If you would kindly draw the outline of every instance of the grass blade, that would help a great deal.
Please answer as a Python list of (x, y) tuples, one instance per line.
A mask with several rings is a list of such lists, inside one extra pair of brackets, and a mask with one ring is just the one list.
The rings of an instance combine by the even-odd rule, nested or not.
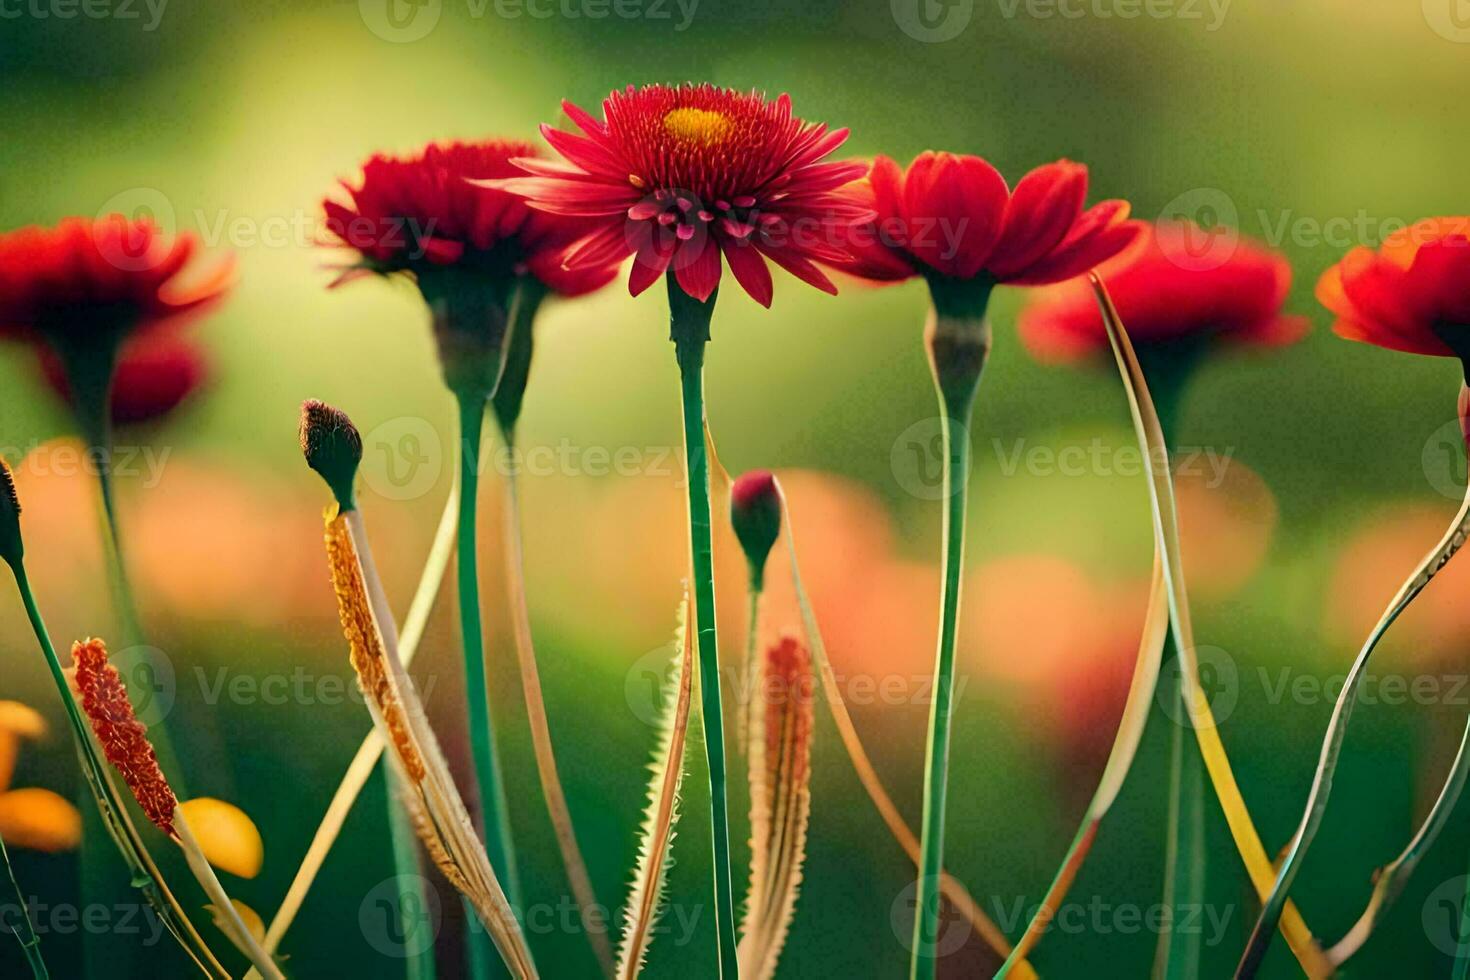
[(664, 713), (656, 746), (638, 855), (627, 905), (627, 920), (619, 951), (616, 975), (620, 980), (631, 980), (641, 972), (661, 909), (672, 844), (679, 815), (679, 795), (683, 776), (695, 667), (690, 604), (687, 594), (681, 605), (675, 641), (676, 657), (671, 680), (676, 696)]
[[(1169, 605), (1171, 630), (1180, 660), (1186, 704), (1206, 768), (1253, 886), (1264, 901), (1270, 891), (1276, 874), (1237, 785), (1208, 700), (1202, 688), (1182, 568), (1177, 515), (1163, 434), (1144, 375), (1125, 329), (1101, 279), (1094, 272), (1089, 278), (1101, 308), (1103, 322), (1120, 372), (1148, 476), (1149, 498), (1157, 545), (1161, 547)], [(1311, 979), (1331, 975), (1332, 969), (1294, 905), (1285, 905), (1280, 928), (1305, 972)]]

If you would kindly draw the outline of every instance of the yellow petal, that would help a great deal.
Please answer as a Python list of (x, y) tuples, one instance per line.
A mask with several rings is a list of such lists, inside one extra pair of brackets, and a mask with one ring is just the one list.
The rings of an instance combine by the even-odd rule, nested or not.
[(263, 843), (256, 825), (241, 809), (229, 803), (213, 798), (198, 798), (181, 803), (180, 806), (206, 858), (214, 867), (247, 879), (256, 877), (263, 865)]
[(39, 738), (45, 735), (47, 728), (43, 715), (28, 706), (16, 701), (0, 700), (0, 730), (4, 730), (25, 738)]
[[(258, 913), (240, 900), (231, 898), (231, 903), (250, 934), (257, 944), (263, 944), (265, 940), (265, 927), (262, 919)], [(204, 907), (211, 913), (215, 925), (222, 932), (229, 936), (232, 924), (222, 921), (218, 907), (212, 904), (208, 904)]]
[(11, 846), (47, 852), (70, 851), (78, 846), (81, 836), (81, 816), (69, 801), (52, 791), (40, 788), (24, 788), (0, 794), (0, 836)]
[(9, 788), (11, 779), (13, 775), (18, 751), (18, 737), (12, 733), (0, 729), (0, 792), (3, 792)]

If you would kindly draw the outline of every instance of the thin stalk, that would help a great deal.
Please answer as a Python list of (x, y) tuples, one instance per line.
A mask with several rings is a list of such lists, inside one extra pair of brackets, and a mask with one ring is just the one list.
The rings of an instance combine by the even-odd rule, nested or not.
[(954, 679), (954, 665), (963, 565), (970, 461), (969, 424), (980, 375), (989, 346), (989, 327), (983, 316), (983, 298), (979, 312), (932, 309), (926, 337), (940, 408), (941, 433), (944, 450), (943, 486), (946, 500), (943, 522), (941, 612), (934, 671), (934, 684), (926, 747), (920, 860), (916, 890), (916, 912), (912, 938), (910, 980), (932, 980), (935, 973), (939, 922)]
[(758, 676), (758, 660), (760, 609), (763, 589), (753, 582), (748, 591), (747, 628), (743, 680), (741, 726), (737, 740), (744, 752), (748, 741), (751, 728)]
[(173, 815), (173, 824), (188, 865), (202, 888), (216, 906), (216, 918), (239, 950), (247, 956), (254, 968), (267, 980), (286, 980), (272, 958), (265, 953), (246, 927), (236, 907), (224, 889), (213, 868), (203, 853), (181, 808), (176, 808)]
[[(479, 602), (477, 530), (478, 469), (486, 400), (484, 392), (456, 392), (460, 422), (460, 491), (456, 554), (458, 600), (466, 681), (467, 719), (487, 853), (493, 870), (504, 883), (506, 895), (513, 908), (523, 907), (509, 823), (509, 814), (491, 716)], [(472, 975), (482, 977), (501, 969), (485, 929), (469, 929)]]
[(6, 872), (16, 896), (19, 922), (13, 929), (25, 955), (35, 980), (48, 980), (49, 976), (40, 948), (40, 941), (34, 929), (26, 899), (15, 876), (3, 839), (0, 837), (0, 861), (4, 864)]
[(16, 564), (13, 571), (26, 612), (72, 727), (84, 776), (92, 793), (105, 830), (113, 840), (130, 873), (131, 885), (140, 892), (197, 967), (212, 980), (229, 980), (229, 975), (214, 956), (165, 883), (130, 818), (105, 764), (99, 756), (90, 727), (80, 713), (28, 581), (23, 565)]
[(1325, 953), (1334, 966), (1340, 966), (1358, 951), (1401, 893), (1421, 859), (1433, 844), (1448, 821), (1460, 797), (1470, 770), (1470, 722), (1467, 722), (1454, 761), (1438, 796), (1418, 831), (1401, 853), (1374, 876), (1374, 888), (1367, 906), (1356, 923), (1343, 938)]
[(1247, 980), (1257, 972), (1269, 946), (1303, 858), (1315, 838), (1324, 816), (1347, 727), (1369, 660), (1379, 641), (1396, 619), (1461, 548), (1470, 534), (1470, 489), (1466, 499), (1440, 542), (1429, 552), (1402, 586), (1366, 640), (1350, 669), (1331, 716), (1321, 748), (1317, 767), (1301, 821), (1280, 864), (1272, 889), (1256, 922), (1236, 974), (1240, 980)]
[[(586, 864), (578, 844), (572, 819), (558, 771), (540, 678), (530, 621), (526, 587), (519, 483), (513, 465), (504, 475), (506, 489), (504, 551), (514, 637), (534, 754), (543, 794), (571, 889), (578, 904), (583, 928), (605, 975), (612, 976), (615, 970), (611, 945), (605, 930), (596, 920), (597, 900)], [(501, 433), (514, 460), (514, 438), (512, 430)]]
[(713, 564), (709, 466), (705, 436), (705, 408), (703, 384), (704, 351), (709, 339), (709, 324), (716, 296), (701, 304), (683, 291), (670, 272), (668, 279), (671, 327), (680, 373), (690, 540), (702, 718), (710, 784), (714, 884), (720, 976), (725, 980), (739, 977), (731, 869), (724, 725), (718, 655)]
[[(351, 808), (383, 754), (386, 745), (377, 729), (373, 728), (364, 738), (333, 796), (282, 903), (268, 927), (264, 947), (273, 955), (295, 918), (327, 856), (335, 843)], [(453, 552), (459, 495), (458, 478), (456, 474), (403, 628), (400, 643), (400, 655), (406, 667), (411, 663), (417, 651)]]
[[(1188, 714), (1176, 714), (1177, 721), (1172, 730), (1165, 878), (1162, 905), (1167, 910), (1168, 920), (1160, 932), (1153, 975), (1164, 980), (1191, 980), (1198, 977), (1201, 936), (1197, 930), (1176, 934), (1174, 927), (1188, 912), (1202, 906), (1204, 885), (1203, 816), (1203, 777), (1202, 762), (1193, 738), (1188, 731)], [(1168, 696), (1177, 711), (1187, 712), (1182, 671)]]

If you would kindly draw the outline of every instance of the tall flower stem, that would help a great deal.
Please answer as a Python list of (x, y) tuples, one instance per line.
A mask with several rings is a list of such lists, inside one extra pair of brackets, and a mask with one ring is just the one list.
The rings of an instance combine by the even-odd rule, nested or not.
[(943, 483), (946, 505), (943, 521), (943, 570), (940, 625), (934, 671), (935, 679), (926, 746), (920, 859), (916, 891), (916, 913), (912, 939), (911, 980), (932, 980), (935, 974), (941, 896), (948, 766), (950, 747), (955, 652), (963, 562), (970, 459), (969, 423), (982, 369), (990, 347), (990, 328), (985, 316), (990, 287), (932, 281), (931, 290), (934, 303), (924, 337), (940, 403), (940, 421), (944, 456)]
[(714, 588), (709, 468), (705, 438), (705, 409), (703, 385), (704, 350), (710, 338), (709, 327), (716, 295), (701, 303), (683, 291), (670, 271), (667, 277), (671, 319), (671, 335), (680, 371), (689, 523), (702, 717), (710, 784), (715, 904), (719, 949), (720, 976), (726, 980), (738, 977), (727, 795), (727, 781)]
[(3, 839), (0, 837), (0, 863), (4, 864), (6, 874), (15, 893), (18, 906), (18, 922), (11, 927), (23, 950), (35, 980), (48, 980), (49, 976), (40, 948), (40, 941), (34, 929), (26, 900), (13, 871)]
[[(459, 610), (466, 681), (467, 717), (472, 756), (481, 806), (485, 842), (491, 866), (504, 885), (511, 907), (521, 909), (521, 894), (509, 824), (509, 813), (490, 709), (479, 600), (477, 544), (477, 506), (480, 451), (487, 395), (483, 390), (463, 389), (455, 391), (460, 417), (460, 491), (456, 562)], [(471, 964), (477, 971), (500, 960), (488, 949), (489, 941), (485, 931), (471, 927)]]

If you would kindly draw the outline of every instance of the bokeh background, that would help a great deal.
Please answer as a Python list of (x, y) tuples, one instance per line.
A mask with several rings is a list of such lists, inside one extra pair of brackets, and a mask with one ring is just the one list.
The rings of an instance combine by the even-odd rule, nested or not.
[[(533, 134), (566, 97), (589, 106), (616, 85), (689, 79), (792, 93), (799, 114), (852, 128), (851, 153), (907, 156), (929, 147), (984, 154), (1009, 176), (1064, 155), (1090, 164), (1095, 198), (1126, 196), (1141, 217), (1186, 215), (1278, 246), (1297, 270), (1289, 309), (1312, 317), (1314, 333), (1291, 350), (1211, 358), (1186, 394), (1174, 442), (1198, 450), (1195, 475), (1181, 478), (1188, 571), (1225, 741), (1269, 849), (1284, 844), (1295, 823), (1341, 674), (1378, 610), (1453, 514), (1465, 474), (1454, 421), (1455, 365), (1355, 345), (1332, 337), (1311, 285), (1339, 255), (1424, 215), (1463, 213), (1469, 134), (1461, 102), (1470, 42), (1453, 0), (1393, 4), (976, 0), (642, 3), (437, 0), (337, 2), (70, 6), (59, 0), (0, 5), (0, 228), (110, 211), (143, 212), (238, 255), (241, 280), (231, 299), (196, 329), (213, 362), (209, 386), (163, 423), (121, 435), (138, 462), (121, 480), (122, 516), (149, 639), (170, 665), (166, 721), (180, 747), (190, 792), (237, 802), (259, 823), (267, 853), (262, 874), (226, 886), (269, 919), (368, 720), (334, 685), (349, 675), (320, 547), (321, 486), (301, 463), (293, 432), (300, 399), (317, 396), (344, 407), (368, 435), (363, 504), (395, 603), (406, 607), (450, 480), (453, 421), (417, 296), (408, 285), (366, 281), (330, 292), (319, 202), (373, 150), (409, 150), (431, 138)], [(1115, 373), (1034, 363), (1011, 329), (1024, 295), (1003, 289), (992, 306), (997, 338), (974, 428), (975, 482), (950, 817), (949, 864), (1013, 937), (1050, 880), (1096, 781), (1126, 688), (1151, 558), (1146, 494)], [(526, 504), (531, 605), (563, 777), (602, 901), (622, 903), (654, 736), (647, 716), (677, 602), (683, 558), (677, 390), (659, 290), (631, 300), (622, 287), (545, 310), (524, 424)], [(918, 817), (940, 520), (924, 450), (938, 426), (919, 336), (926, 298), (921, 284), (824, 296), (782, 278), (771, 312), (726, 289), (708, 361), (712, 424), (728, 468), (777, 467), (786, 478), (820, 615), (876, 763), (912, 822)], [(1335, 941), (1363, 908), (1373, 871), (1401, 848), (1437, 790), (1466, 718), (1470, 575), (1450, 571), (1383, 645), (1371, 700), (1357, 712), (1327, 822), (1294, 892), (1316, 933)], [(911, 868), (867, 802), (825, 716), (820, 717), (808, 872), (781, 975), (894, 977), (906, 971)], [(22, 347), (0, 350), (0, 444), (19, 469), (34, 580), (58, 640), (118, 633), (99, 557), (93, 484), (57, 448), (67, 417)], [(1034, 958), (1047, 976), (1144, 976), (1158, 938), (1137, 919), (1160, 900), (1169, 717), (1156, 711), (1132, 776), (1072, 894), (1085, 928), (1056, 928)], [(390, 870), (382, 787), (373, 782), (283, 946), (291, 976), (401, 976), (402, 965), (360, 914)], [(1446, 975), (1470, 838), (1462, 808), (1348, 975)], [(513, 818), (531, 903), (554, 910), (566, 893), (531, 759), (492, 535), (485, 545), (485, 596)], [(648, 976), (713, 976), (702, 763), (694, 760), (673, 873), (669, 930), (654, 944)], [(13, 785), (79, 791), (60, 709), (13, 593), (0, 600), (0, 696), (36, 705), (53, 723), (50, 739), (23, 746)], [(76, 854), (14, 852), (58, 976), (81, 976), (81, 926), (55, 911), (78, 903)], [(1205, 976), (1225, 975), (1241, 950), (1256, 904), (1213, 804)], [(453, 600), (445, 589), (417, 672), (447, 744), (462, 730)], [(552, 922), (531, 931), (545, 976), (591, 976), (587, 942)], [(189, 976), (166, 940), (127, 960), (127, 975)], [(722, 627), (740, 649), (740, 563), (725, 548)], [(944, 975), (981, 976), (994, 960), (962, 932)], [(442, 975), (456, 976), (456, 906), (443, 884)], [(1299, 975), (1278, 941), (1266, 972)], [(9, 942), (0, 945), (0, 976), (24, 969)], [(91, 935), (96, 950), (138, 945), (138, 937)], [(496, 528), (497, 480), (487, 481), (485, 526)], [(778, 600), (769, 628), (796, 626)]]

